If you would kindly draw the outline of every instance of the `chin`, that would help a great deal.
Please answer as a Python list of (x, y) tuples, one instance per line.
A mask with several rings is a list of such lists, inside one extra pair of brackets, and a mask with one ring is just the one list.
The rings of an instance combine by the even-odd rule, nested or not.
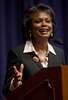
[(40, 37), (47, 38), (51, 37), (49, 36), (51, 35), (40, 35)]

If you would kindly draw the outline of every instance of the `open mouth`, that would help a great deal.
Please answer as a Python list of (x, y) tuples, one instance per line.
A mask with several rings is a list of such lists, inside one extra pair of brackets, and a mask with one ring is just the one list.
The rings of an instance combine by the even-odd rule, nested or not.
[(38, 31), (42, 34), (46, 34), (50, 31), (47, 29), (41, 29)]

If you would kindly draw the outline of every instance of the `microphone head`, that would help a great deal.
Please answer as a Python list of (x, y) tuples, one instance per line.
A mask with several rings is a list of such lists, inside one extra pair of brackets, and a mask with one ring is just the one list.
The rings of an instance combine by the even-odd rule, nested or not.
[(54, 42), (58, 44), (63, 45), (62, 41), (61, 40), (56, 38), (55, 40), (54, 38)]

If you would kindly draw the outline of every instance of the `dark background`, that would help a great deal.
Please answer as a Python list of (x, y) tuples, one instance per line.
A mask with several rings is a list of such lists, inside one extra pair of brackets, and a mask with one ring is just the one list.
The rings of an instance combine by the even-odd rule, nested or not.
[[(35, 5), (39, 3), (42, 3), (50, 5), (54, 10), (54, 11), (56, 15), (57, 24), (58, 26), (57, 31), (55, 37), (56, 38), (58, 38), (62, 40), (64, 44), (68, 45), (68, 38), (67, 40), (68, 36), (68, 10), (67, 12), (68, 8), (68, 0), (62, 0), (64, 1), (60, 0), (0, 0), (0, 100), (6, 100), (6, 99), (2, 94), (2, 89), (4, 81), (6, 69), (7, 63), (7, 57), (9, 49), (10, 49), (18, 45), (23, 43), (24, 41), (23, 42), (22, 29), (22, 18), (23, 14), (27, 7), (31, 5)], [(67, 48), (63, 46), (54, 44), (57, 46), (63, 49), (65, 53), (66, 65), (68, 65), (68, 48)]]

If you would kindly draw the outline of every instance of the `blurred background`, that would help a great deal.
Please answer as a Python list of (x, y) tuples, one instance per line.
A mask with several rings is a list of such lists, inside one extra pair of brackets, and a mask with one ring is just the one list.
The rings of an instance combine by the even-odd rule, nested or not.
[[(60, 0), (0, 0), (0, 100), (5, 100), (7, 99), (3, 96), (2, 91), (2, 89), (4, 81), (6, 71), (7, 63), (7, 59), (8, 51), (12, 48), (18, 45), (23, 43), (24, 42), (22, 32), (22, 19), (24, 12), (28, 7), (28, 6), (35, 5), (39, 3), (43, 3), (48, 5), (52, 7), (56, 15), (57, 24), (58, 26), (57, 31), (55, 37), (56, 38), (57, 38), (61, 39), (64, 44), (68, 46), (68, 10), (67, 12), (68, 8), (68, 0), (62, 0), (64, 1)], [(55, 43), (53, 44), (63, 49), (65, 53), (66, 65), (68, 65), (68, 48), (65, 47), (61, 45), (56, 45)]]

